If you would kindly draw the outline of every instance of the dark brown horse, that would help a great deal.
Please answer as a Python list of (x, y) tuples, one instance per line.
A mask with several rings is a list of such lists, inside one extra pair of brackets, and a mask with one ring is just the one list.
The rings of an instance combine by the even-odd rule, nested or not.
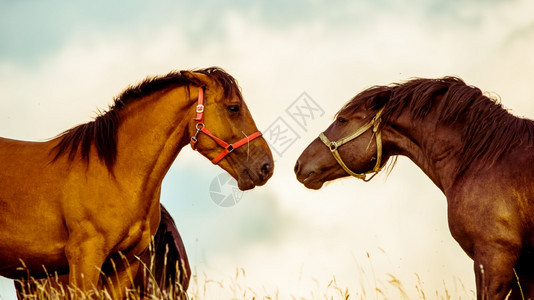
[(185, 247), (172, 217), (168, 211), (161, 205), (161, 219), (160, 224), (154, 238), (154, 249), (147, 248), (139, 257), (143, 264), (143, 267), (139, 269), (134, 279), (135, 286), (142, 294), (157, 295), (164, 292), (168, 296), (173, 299), (178, 299), (187, 298), (185, 294), (189, 285), (191, 275), (191, 271)]
[[(161, 208), (161, 220), (154, 238), (153, 244), (145, 249), (139, 257), (141, 265), (137, 273), (133, 278), (134, 288), (138, 291), (139, 295), (144, 295), (160, 297), (165, 297), (173, 299), (187, 299), (186, 291), (189, 285), (191, 275), (191, 271), (187, 255), (184, 244), (171, 215), (162, 205)], [(18, 299), (23, 299), (30, 298), (37, 293), (39, 288), (48, 287), (52, 287), (56, 288), (56, 294), (60, 288), (60, 284), (65, 291), (65, 284), (68, 284), (68, 274), (61, 274), (54, 272), (51, 277), (46, 279), (48, 283), (44, 280), (35, 280), (39, 278), (26, 279), (26, 276), (15, 281)], [(102, 274), (104, 281), (114, 274), (109, 274)], [(51, 289), (45, 292), (53, 298), (54, 293)]]
[(366, 179), (367, 173), (378, 172), (391, 156), (406, 155), (423, 170), (447, 197), (450, 232), (465, 251), (474, 261), (478, 299), (503, 299), (511, 291), (511, 298), (534, 298), (534, 121), (513, 116), (496, 101), (485, 96), (478, 88), (466, 85), (460, 78), (446, 77), (441, 79), (415, 79), (402, 84), (372, 87), (358, 94), (339, 111), (336, 119), (325, 132), (305, 149), (295, 165), (296, 178), (308, 188), (320, 189), (324, 182), (347, 176), (349, 172), (359, 178)]
[(119, 265), (117, 275), (110, 278), (114, 298), (121, 298), (129, 284), (131, 276), (139, 270), (139, 261), (135, 259), (147, 248), (160, 223), (160, 193), (163, 178), (181, 149), (190, 143), (201, 153), (236, 178), (240, 189), (250, 189), (267, 181), (273, 173), (273, 158), (266, 141), (259, 134), (234, 78), (217, 67), (195, 71), (172, 72), (165, 76), (148, 79), (136, 86), (129, 88), (118, 97), (108, 111), (99, 116), (93, 121), (73, 128), (48, 142), (29, 142), (0, 138), (0, 275), (10, 278), (20, 278), (25, 272), (20, 270), (22, 260), (32, 276), (42, 277), (45, 267), (48, 272), (69, 273), (69, 284), (87, 292), (100, 286), (100, 271), (109, 271), (112, 261), (122, 261), (120, 252), (130, 263), (122, 269)]

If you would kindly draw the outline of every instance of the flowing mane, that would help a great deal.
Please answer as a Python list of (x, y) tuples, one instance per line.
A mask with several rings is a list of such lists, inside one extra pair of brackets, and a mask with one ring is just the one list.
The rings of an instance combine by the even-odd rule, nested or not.
[[(361, 108), (376, 111), (384, 107), (382, 115), (382, 124), (387, 124), (389, 120), (399, 116), (403, 112), (410, 113), (414, 121), (420, 121), (426, 118), (431, 110), (436, 110), (437, 114), (436, 122), (445, 125), (460, 125), (462, 129), (462, 145), (458, 171), (458, 175), (463, 174), (471, 164), (475, 163), (479, 166), (490, 166), (501, 157), (503, 153), (521, 145), (527, 145), (534, 148), (534, 121), (517, 117), (509, 113), (500, 103), (497, 99), (493, 99), (483, 94), (479, 88), (465, 84), (462, 79), (455, 77), (445, 77), (438, 79), (424, 79), (418, 78), (402, 83), (394, 84), (387, 86), (374, 86), (358, 94), (341, 109), (337, 114), (352, 115)], [(438, 106), (437, 97), (441, 97), (442, 105)]]
[[(193, 81), (184, 75), (182, 71), (173, 71), (164, 76), (154, 77), (149, 77), (139, 84), (135, 86), (131, 86), (114, 99), (114, 102), (107, 111), (100, 114), (92, 121), (72, 128), (62, 133), (57, 137), (62, 140), (54, 147), (55, 155), (52, 161), (56, 160), (63, 155), (68, 155), (69, 160), (73, 160), (79, 149), (82, 159), (88, 161), (91, 145), (95, 145), (99, 158), (103, 161), (111, 172), (115, 162), (117, 153), (117, 131), (121, 122), (120, 114), (119, 113), (122, 108), (135, 101), (160, 90), (188, 85), (190, 84), (200, 86), (201, 83)], [(217, 67), (212, 67), (199, 70), (193, 70), (193, 72), (205, 74), (215, 81), (224, 91), (225, 98), (235, 95), (242, 99), (241, 93), (236, 80), (222, 69)]]

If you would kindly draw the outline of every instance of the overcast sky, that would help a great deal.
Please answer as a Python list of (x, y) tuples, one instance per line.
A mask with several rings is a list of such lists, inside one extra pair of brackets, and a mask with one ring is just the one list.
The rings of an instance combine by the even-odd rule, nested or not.
[[(162, 75), (174, 70), (220, 66), (238, 79), (246, 101), (260, 129), (265, 131), (281, 121), (298, 137), (290, 146), (274, 153), (276, 161), (275, 174), (265, 186), (244, 193), (239, 203), (231, 207), (220, 207), (211, 200), (210, 185), (222, 170), (188, 148), (182, 151), (164, 180), (161, 201), (170, 211), (184, 240), (193, 270), (213, 280), (227, 280), (234, 276), (236, 268), (244, 268), (247, 284), (259, 294), (264, 293), (310, 297), (310, 291), (324, 290), (334, 275), (339, 286), (350, 289), (352, 295), (362, 295), (361, 284), (374, 298), (376, 285), (396, 295), (388, 273), (400, 279), (410, 297), (419, 295), (414, 286), (418, 277), (427, 294), (444, 293), (443, 286), (463, 297), (475, 289), (472, 263), (449, 234), (446, 216), (446, 199), (427, 177), (408, 159), (401, 158), (389, 176), (382, 174), (367, 184), (351, 178), (336, 181), (317, 191), (306, 190), (294, 177), (293, 164), (304, 148), (329, 125), (336, 111), (355, 94), (371, 85), (398, 82), (414, 77), (460, 76), (468, 83), (499, 96), (506, 107), (516, 115), (534, 118), (534, 2), (526, 0), (458, 1), (391, 0), (367, 1), (209, 1), (93, 1), (84, 3), (61, 1), (0, 1), (0, 136), (25, 140), (46, 140), (75, 125), (89, 121), (129, 85), (137, 83), (148, 76)], [(315, 101), (320, 112), (301, 125), (285, 111), (302, 98)], [(1, 280), (0, 296), (6, 300), (14, 298), (10, 281)]]

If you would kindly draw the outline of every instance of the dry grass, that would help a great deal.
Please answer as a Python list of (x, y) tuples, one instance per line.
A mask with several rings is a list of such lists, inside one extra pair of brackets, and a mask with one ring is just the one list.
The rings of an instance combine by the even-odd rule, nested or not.
[[(211, 280), (204, 274), (194, 274), (191, 279), (191, 284), (187, 294), (190, 299), (270, 299), (274, 300), (283, 299), (303, 300), (308, 299), (409, 299), (475, 299), (474, 291), (467, 291), (461, 283), (451, 288), (444, 285), (442, 290), (426, 291), (419, 277), (415, 287), (406, 287), (398, 278), (391, 274), (387, 274), (386, 278), (373, 280), (368, 277), (361, 280), (357, 289), (339, 285), (334, 275), (329, 282), (321, 282), (314, 280), (316, 286), (299, 294), (285, 294), (277, 289), (268, 289), (264, 287), (252, 287), (246, 284), (246, 278), (244, 269), (238, 269), (235, 274), (224, 280)], [(21, 298), (38, 300), (45, 299), (49, 300), (70, 299), (114, 299), (107, 290), (94, 291), (84, 294), (79, 291), (56, 284), (53, 278), (46, 280), (31, 280), (31, 286), (27, 285)], [(140, 295), (136, 290), (128, 290), (127, 299), (178, 299), (155, 287), (145, 295)], [(417, 292), (414, 297), (412, 289)]]
[(418, 299), (422, 300), (431, 299), (476, 299), (475, 291), (467, 290), (463, 284), (457, 280), (452, 287), (447, 287), (444, 282), (441, 290), (426, 290), (419, 276), (415, 275), (417, 282), (415, 286), (405, 286), (402, 281), (389, 272), (385, 278), (377, 279), (371, 274), (360, 274), (367, 277), (362, 277), (358, 285), (349, 287), (339, 284), (334, 275), (329, 282), (322, 282), (312, 279), (313, 285), (300, 293), (285, 293), (277, 289), (270, 289), (263, 287), (251, 286), (247, 284), (244, 270), (238, 269), (234, 275), (225, 280), (211, 280), (204, 274), (193, 276), (191, 286), (188, 292), (190, 299), (260, 299), (279, 300), (283, 299), (302, 300), (308, 300), (359, 299), (363, 300), (372, 299)]
[[(119, 289), (125, 288), (125, 299), (129, 300), (152, 299), (187, 299), (185, 292), (181, 285), (178, 283), (165, 289), (158, 286), (158, 282), (155, 277), (155, 258), (152, 245), (150, 248), (151, 253), (150, 262), (146, 263), (138, 258), (140, 266), (148, 277), (148, 285), (145, 291), (133, 288), (126, 288), (114, 285), (112, 278), (100, 270), (103, 287), (98, 288), (94, 287), (87, 291), (65, 284), (68, 280), (67, 275), (60, 276), (48, 273), (46, 269), (44, 271), (48, 276), (44, 279), (39, 279), (29, 276), (29, 280), (14, 280), (18, 287), (18, 298), (26, 300), (46, 300), (77, 299), (96, 299), (101, 300), (116, 299), (119, 294)], [(134, 287), (134, 277), (129, 273), (128, 284)], [(119, 253), (124, 264), (129, 267), (129, 263), (125, 256)], [(117, 267), (115, 263), (112, 260), (111, 263), (116, 275)], [(25, 271), (29, 273), (23, 261), (21, 261)], [(168, 260), (164, 260), (165, 264)]]
[[(189, 299), (267, 299), (271, 300), (286, 299), (299, 300), (314, 299), (360, 299), (364, 300), (395, 299), (445, 299), (476, 299), (475, 292), (467, 289), (459, 280), (454, 280), (452, 286), (447, 286), (444, 280), (442, 287), (438, 290), (430, 290), (425, 287), (422, 279), (415, 273), (415, 285), (405, 283), (394, 274), (390, 273), (376, 275), (370, 256), (368, 253), (366, 267), (357, 263), (357, 280), (350, 286), (346, 286), (338, 282), (334, 275), (330, 280), (322, 281), (312, 278), (308, 280), (310, 284), (296, 292), (285, 291), (274, 287), (256, 286), (248, 282), (245, 270), (240, 268), (223, 280), (211, 280), (208, 275), (196, 273), (192, 276), (187, 294)], [(80, 299), (113, 299), (113, 287), (111, 292), (104, 289), (96, 289), (87, 293), (83, 293), (78, 289), (63, 286), (59, 281), (57, 276), (49, 276), (48, 279), (40, 280), (32, 279), (19, 283), (23, 286), (21, 295), (23, 299), (41, 300)], [(128, 290), (126, 299), (130, 300), (147, 299), (179, 299), (181, 287), (177, 286), (167, 290), (161, 290), (153, 280), (146, 294), (142, 295), (137, 291), (133, 289)], [(149, 267), (145, 265), (147, 271), (153, 270), (153, 266)]]

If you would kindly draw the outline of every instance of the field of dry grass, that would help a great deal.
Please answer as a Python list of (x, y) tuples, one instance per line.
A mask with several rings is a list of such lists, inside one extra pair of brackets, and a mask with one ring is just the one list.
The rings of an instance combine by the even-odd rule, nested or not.
[[(330, 280), (322, 282), (314, 279), (309, 280), (312, 284), (308, 285), (296, 292), (290, 292), (271, 286), (260, 286), (250, 283), (247, 277), (246, 270), (239, 268), (232, 274), (228, 274), (225, 278), (216, 280), (203, 273), (199, 274), (194, 271), (187, 294), (189, 299), (267, 299), (272, 300), (287, 299), (298, 300), (311, 299), (316, 300), (353, 299), (374, 299), (476, 299), (475, 292), (467, 289), (459, 280), (454, 280), (452, 284), (443, 283), (440, 289), (428, 289), (419, 276), (415, 274), (415, 284), (407, 283), (390, 273), (378, 277), (371, 268), (358, 267), (358, 280), (352, 286), (346, 286), (338, 282), (334, 275)], [(39, 300), (44, 299), (49, 300), (70, 299), (114, 299), (110, 292), (103, 290), (94, 291), (89, 294), (84, 294), (79, 291), (57, 285), (53, 277), (47, 280), (33, 280), (26, 282), (23, 295), (23, 299)], [(144, 296), (134, 290), (129, 290), (127, 299), (133, 300), (144, 299), (180, 299), (174, 291), (180, 289), (171, 290), (171, 294), (161, 290), (155, 285)]]
[(383, 278), (372, 278), (373, 274), (366, 274), (372, 277), (363, 277), (356, 285), (348, 287), (338, 283), (335, 276), (328, 282), (320, 282), (313, 279), (314, 284), (306, 289), (301, 289), (301, 293), (289, 293), (279, 290), (275, 287), (249, 286), (246, 282), (246, 274), (244, 270), (238, 269), (233, 277), (229, 275), (228, 279), (215, 281), (208, 278), (204, 275), (193, 275), (192, 283), (188, 293), (191, 299), (289, 299), (298, 300), (311, 299), (315, 300), (352, 299), (373, 300), (385, 299), (476, 299), (475, 292), (464, 287), (462, 283), (457, 281), (451, 286), (443, 285), (440, 290), (426, 290), (420, 278), (417, 277), (417, 282), (415, 286), (405, 286), (401, 280), (390, 274)]
[[(354, 268), (355, 272), (353, 279), (340, 281), (333, 275), (328, 279), (316, 279), (305, 274), (300, 274), (297, 289), (257, 284), (257, 280), (250, 280), (244, 268), (238, 268), (230, 274), (222, 274), (223, 278), (216, 279), (211, 275), (193, 270), (186, 296), (184, 296), (183, 289), (178, 284), (165, 290), (158, 287), (157, 280), (152, 280), (143, 294), (133, 288), (127, 291), (127, 300), (154, 299), (189, 299), (194, 300), (213, 299), (232, 300), (236, 299), (303, 300), (307, 299), (316, 300), (359, 299), (363, 300), (396, 299), (417, 299), (421, 300), (432, 299), (476, 299), (475, 292), (466, 288), (458, 278), (451, 280), (447, 278), (429, 280), (442, 280), (442, 284), (437, 288), (430, 288), (418, 274), (414, 274), (412, 280), (408, 278), (401, 278), (393, 272), (384, 273), (376, 271), (370, 254), (366, 253), (367, 261), (359, 262), (355, 260)], [(107, 284), (107, 289), (97, 289), (84, 293), (77, 289), (63, 286), (59, 277), (51, 275), (48, 279), (17, 281), (20, 286), (21, 298), (31, 300), (93, 299), (100, 299), (104, 300), (113, 299), (116, 292), (109, 277), (104, 277)], [(156, 257), (152, 254), (151, 261), (148, 266), (141, 261), (141, 265), (147, 272), (149, 278), (155, 279), (154, 262)], [(0, 295), (0, 300), (5, 298)]]
[[(338, 284), (334, 276), (330, 282), (316, 282), (316, 287), (298, 294), (286, 294), (275, 287), (250, 287), (245, 284), (245, 271), (240, 269), (233, 276), (229, 276), (227, 280), (212, 281), (203, 274), (193, 276), (188, 293), (189, 299), (267, 299), (271, 300), (286, 299), (300, 300), (309, 299), (408, 299), (475, 299), (474, 291), (467, 291), (461, 286), (450, 287), (444, 286), (442, 290), (430, 291), (425, 291), (420, 284), (413, 287), (407, 287), (397, 278), (392, 275), (376, 282), (377, 286), (365, 286), (363, 282), (359, 288), (353, 289)], [(68, 289), (51, 287), (50, 282), (36, 281), (37, 290), (24, 292), (23, 299), (45, 300), (68, 299), (67, 295), (76, 295), (75, 299), (114, 299), (107, 291), (102, 290), (98, 292), (84, 295)], [(128, 293), (128, 299), (134, 300), (141, 299), (178, 299), (154, 289), (147, 295), (142, 296), (133, 290)], [(416, 289), (417, 295), (409, 296), (411, 289)]]

